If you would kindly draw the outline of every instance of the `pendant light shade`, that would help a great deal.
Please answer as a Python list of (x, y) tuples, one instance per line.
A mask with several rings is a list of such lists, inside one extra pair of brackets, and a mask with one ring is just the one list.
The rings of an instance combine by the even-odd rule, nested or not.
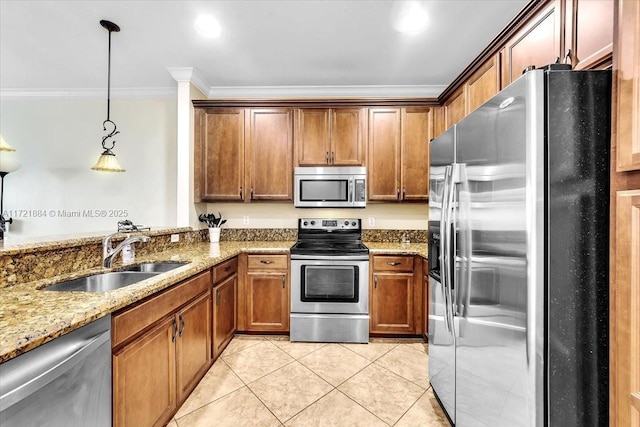
[(98, 160), (92, 169), (97, 171), (112, 172), (126, 172), (119, 164), (113, 151), (116, 141), (114, 140), (110, 141), (110, 146), (108, 146), (107, 141), (119, 133), (117, 130), (116, 124), (110, 120), (110, 71), (111, 49), (111, 33), (120, 31), (119, 26), (112, 22), (105, 20), (101, 20), (99, 24), (107, 30), (108, 30), (109, 36), (108, 59), (108, 74), (107, 97), (107, 117), (103, 124), (103, 130), (107, 132), (107, 124), (112, 128), (109, 133), (102, 138), (102, 145), (103, 151)]
[(100, 156), (97, 162), (92, 168), (92, 170), (108, 172), (125, 172), (126, 170), (122, 168), (119, 164), (115, 155), (110, 149), (106, 149)]
[(0, 135), (0, 151), (16, 151), (13, 147), (9, 145), (1, 134)]

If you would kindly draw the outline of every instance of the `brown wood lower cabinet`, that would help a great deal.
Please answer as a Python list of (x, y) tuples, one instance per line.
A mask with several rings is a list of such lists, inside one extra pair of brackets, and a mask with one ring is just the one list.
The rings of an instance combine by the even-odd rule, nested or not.
[(175, 385), (176, 381), (174, 333), (175, 329), (173, 325), (174, 317), (170, 317), (159, 323), (140, 338), (129, 344), (113, 355), (113, 389), (114, 397), (113, 401), (114, 411), (113, 421), (115, 426), (161, 426), (170, 418), (176, 409), (176, 400)]
[(115, 426), (164, 426), (211, 365), (211, 272), (207, 270), (148, 299), (115, 313), (112, 317), (113, 376), (113, 418)]
[(420, 334), (422, 329), (421, 323), (422, 301), (422, 281), (416, 280), (414, 269), (416, 265), (414, 256), (399, 256), (373, 255), (372, 260), (372, 279), (370, 285), (370, 332), (374, 334), (406, 334), (411, 335)]
[(236, 272), (233, 275), (214, 286), (213, 295), (213, 358), (216, 359), (222, 352), (226, 346), (232, 339), (236, 330), (237, 310), (236, 312), (237, 296), (237, 289), (238, 277)]
[(210, 364), (211, 358), (210, 350), (211, 346), (211, 304), (210, 293), (206, 292), (192, 302), (177, 314), (178, 332), (176, 342), (177, 398), (178, 404), (183, 403), (208, 369)]
[(241, 262), (241, 274), (244, 271), (238, 299), (238, 308), (240, 315), (238, 321), (238, 329), (253, 332), (288, 332), (290, 311), (289, 304), (290, 299), (289, 280), (289, 264), (287, 255), (256, 255), (248, 254)]

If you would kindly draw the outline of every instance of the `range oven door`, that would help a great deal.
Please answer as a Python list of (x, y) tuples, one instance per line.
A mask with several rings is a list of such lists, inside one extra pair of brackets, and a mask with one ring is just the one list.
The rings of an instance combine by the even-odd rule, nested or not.
[(369, 314), (368, 282), (369, 278), (369, 258), (345, 259), (349, 257), (329, 256), (319, 257), (312, 259), (291, 259), (291, 313), (298, 313)]

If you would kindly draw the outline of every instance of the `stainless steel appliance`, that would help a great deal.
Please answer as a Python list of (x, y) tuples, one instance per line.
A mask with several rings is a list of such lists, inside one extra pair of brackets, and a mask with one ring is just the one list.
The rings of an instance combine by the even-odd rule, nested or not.
[(294, 206), (305, 208), (327, 207), (336, 208), (366, 208), (366, 167), (295, 167), (294, 172)]
[(432, 387), (448, 416), (456, 426), (608, 426), (608, 264), (610, 108), (611, 76), (609, 71), (570, 71), (560, 65), (528, 72), (430, 144), (429, 273), (430, 277), (429, 370)]
[(291, 249), (291, 302), (290, 341), (331, 342), (352, 342), (367, 343), (369, 338), (369, 251), (361, 240), (361, 219), (352, 219), (300, 218), (298, 225), (298, 241)]
[(52, 426), (57, 427), (111, 426), (112, 414), (111, 315), (102, 318), (4, 363), (0, 364), (0, 424), (4, 427)]

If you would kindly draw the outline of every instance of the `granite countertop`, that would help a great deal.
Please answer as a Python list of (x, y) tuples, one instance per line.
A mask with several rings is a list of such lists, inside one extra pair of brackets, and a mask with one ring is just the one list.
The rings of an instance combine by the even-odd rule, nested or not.
[[(288, 241), (272, 241), (268, 242), (223, 242), (219, 244), (199, 243), (157, 253), (150, 256), (136, 256), (136, 263), (160, 261), (187, 261), (191, 263), (179, 268), (119, 289), (102, 293), (43, 291), (45, 287), (58, 282), (111, 270), (98, 267), (92, 269), (31, 282), (0, 289), (0, 362), (3, 362), (76, 329), (99, 318), (125, 307), (235, 256), (243, 252), (288, 253), (294, 242)], [(372, 254), (392, 254), (427, 255), (427, 243), (413, 244), (365, 242)]]
[(371, 254), (409, 255), (418, 255), (427, 258), (428, 256), (428, 243), (416, 243), (372, 242), (363, 242), (369, 249)]

